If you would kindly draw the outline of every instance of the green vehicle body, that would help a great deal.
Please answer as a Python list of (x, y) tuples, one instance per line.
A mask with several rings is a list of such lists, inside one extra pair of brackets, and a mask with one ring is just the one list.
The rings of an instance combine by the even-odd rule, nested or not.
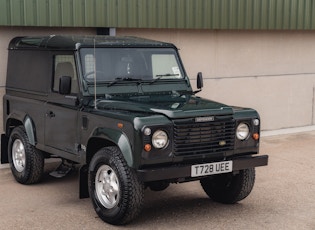
[[(8, 140), (13, 129), (18, 126), (23, 126), (30, 144), (44, 153), (45, 157), (56, 156), (81, 166), (80, 173), (80, 197), (87, 197), (87, 168), (95, 153), (104, 147), (115, 146), (120, 150), (128, 166), (137, 172), (139, 180), (146, 185), (155, 182), (175, 183), (200, 179), (200, 177), (191, 177), (191, 165), (229, 160), (233, 160), (233, 171), (267, 165), (268, 156), (255, 156), (259, 151), (259, 138), (260, 130), (259, 115), (254, 109), (235, 107), (198, 97), (192, 88), (176, 48), (173, 44), (130, 37), (84, 36), (80, 37), (66, 36), (47, 36), (45, 37), (17, 37), (10, 42), (9, 49), (6, 91), (3, 101), (3, 119), (5, 132), (2, 137), (1, 163), (8, 163)], [(87, 68), (96, 71), (98, 61), (94, 55), (96, 50), (115, 52), (115, 49), (129, 50), (136, 49), (140, 52), (149, 50), (158, 62), (165, 63), (161, 58), (175, 57), (177, 65), (172, 74), (166, 73), (166, 77), (157, 75), (149, 79), (143, 79), (139, 76), (125, 77), (114, 77), (104, 81), (99, 81), (98, 74), (88, 73)], [(72, 56), (75, 79), (64, 73), (56, 78), (56, 61), (63, 58)], [(166, 146), (156, 149), (152, 142), (152, 136), (156, 130), (161, 130), (167, 134)], [(241, 122), (248, 126), (249, 133), (244, 140), (239, 140), (236, 135), (236, 129)], [(160, 73), (152, 66), (146, 69)], [(83, 62), (93, 60), (90, 66)], [(200, 87), (203, 80), (199, 75)], [(83, 57), (84, 51), (90, 53)], [(148, 127), (151, 132), (145, 134)], [(103, 69), (110, 68), (104, 64)], [(127, 72), (131, 68), (128, 63)], [(55, 87), (58, 79), (59, 87)], [(150, 146), (149, 150), (144, 148)]]

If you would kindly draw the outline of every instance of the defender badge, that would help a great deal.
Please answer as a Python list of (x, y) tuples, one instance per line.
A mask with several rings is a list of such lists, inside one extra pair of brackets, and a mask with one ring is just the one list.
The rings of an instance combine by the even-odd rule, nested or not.
[(197, 117), (195, 118), (195, 122), (205, 122), (214, 121), (214, 116), (210, 116), (208, 117)]

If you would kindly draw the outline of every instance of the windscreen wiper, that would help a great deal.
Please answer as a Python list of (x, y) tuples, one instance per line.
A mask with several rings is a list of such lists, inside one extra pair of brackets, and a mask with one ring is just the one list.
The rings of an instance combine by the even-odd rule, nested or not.
[(110, 87), (120, 82), (128, 81), (130, 82), (134, 82), (134, 81), (138, 83), (139, 84), (141, 83), (139, 82), (143, 79), (138, 78), (134, 78), (127, 77), (123, 78), (117, 78), (113, 81), (108, 84), (107, 87)]
[(150, 85), (154, 83), (160, 79), (164, 77), (175, 76), (179, 76), (179, 74), (174, 74), (168, 73), (166, 74), (159, 74), (155, 76), (156, 78), (149, 83)]

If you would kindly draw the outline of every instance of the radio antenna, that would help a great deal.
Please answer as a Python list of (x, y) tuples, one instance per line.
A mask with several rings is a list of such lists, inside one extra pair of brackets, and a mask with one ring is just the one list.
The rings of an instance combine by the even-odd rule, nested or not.
[(96, 55), (95, 40), (95, 36), (93, 40), (94, 44), (93, 50), (94, 52), (94, 67), (93, 65), (94, 69), (94, 108), (97, 109), (97, 103), (96, 105), (97, 100), (97, 96), (96, 87), (97, 83), (96, 85)]

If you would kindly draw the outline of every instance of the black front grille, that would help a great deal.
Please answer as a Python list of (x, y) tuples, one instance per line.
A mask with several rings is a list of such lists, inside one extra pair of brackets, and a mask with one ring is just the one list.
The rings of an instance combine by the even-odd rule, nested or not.
[(234, 148), (235, 130), (235, 121), (229, 116), (221, 116), (215, 117), (213, 121), (201, 122), (195, 122), (195, 118), (189, 119), (182, 119), (174, 121), (174, 154), (178, 156), (196, 155), (203, 154), (215, 153), (219, 153), (235, 149)]

